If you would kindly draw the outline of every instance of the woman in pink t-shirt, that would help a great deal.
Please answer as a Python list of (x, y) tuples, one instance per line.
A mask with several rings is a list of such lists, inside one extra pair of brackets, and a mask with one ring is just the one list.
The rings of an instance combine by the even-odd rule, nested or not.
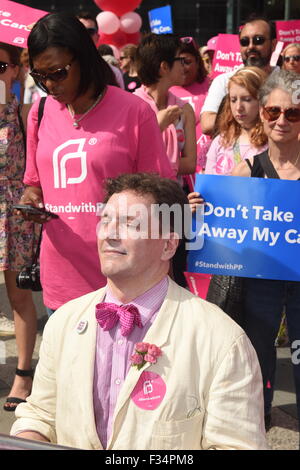
[(155, 112), (162, 134), (168, 156), (174, 171), (174, 175), (190, 174), (195, 172), (196, 164), (196, 148), (195, 119), (192, 107), (177, 97), (168, 90), (176, 84), (182, 84), (184, 79), (183, 60), (179, 55), (180, 41), (172, 35), (159, 35), (151, 33), (144, 37), (137, 49), (136, 58), (137, 71), (143, 85), (133, 93), (138, 96), (148, 103)]
[(184, 81), (182, 86), (175, 86), (171, 88), (171, 92), (180, 98), (185, 102), (190, 104), (194, 110), (196, 122), (197, 156), (197, 172), (201, 172), (204, 170), (206, 162), (206, 155), (211, 142), (211, 137), (202, 133), (200, 121), (200, 114), (209, 88), (210, 82), (197, 46), (194, 39), (190, 37), (181, 38), (180, 53), (179, 55), (184, 59)]
[(56, 219), (45, 216), (30, 216), (44, 225), (40, 262), (44, 301), (47, 307), (54, 310), (68, 301), (105, 285), (106, 281), (101, 272), (97, 253), (96, 234), (97, 216), (103, 200), (103, 185), (106, 177), (115, 177), (122, 173), (155, 172), (166, 177), (174, 177), (168, 161), (155, 115), (151, 109), (139, 99), (116, 87), (108, 86), (108, 66), (98, 53), (84, 26), (77, 19), (61, 13), (53, 13), (45, 16), (35, 24), (28, 38), (29, 59), (33, 78), (48, 94), (42, 118), (39, 123), (39, 103), (34, 103), (29, 117), (27, 162), (24, 182), (27, 186), (21, 202), (29, 205), (44, 208), (59, 215)]

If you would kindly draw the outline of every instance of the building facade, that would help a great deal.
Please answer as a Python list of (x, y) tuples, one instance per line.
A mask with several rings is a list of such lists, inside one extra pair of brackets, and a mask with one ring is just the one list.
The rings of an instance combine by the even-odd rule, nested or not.
[[(171, 0), (167, 1), (157, 0), (143, 0), (140, 6), (136, 11), (140, 14), (143, 20), (142, 31), (149, 31), (148, 10), (166, 5), (171, 5), (172, 9), (173, 23), (173, 28), (175, 33), (181, 36), (191, 36), (195, 37), (200, 45), (205, 44), (209, 38), (220, 33), (236, 33), (240, 24), (253, 12), (273, 20), (294, 19), (300, 19), (300, 0)], [(91, 10), (95, 15), (100, 12), (93, 0), (14, 0), (19, 3), (36, 8), (51, 12), (56, 11), (67, 11), (71, 13), (75, 13), (79, 10)]]

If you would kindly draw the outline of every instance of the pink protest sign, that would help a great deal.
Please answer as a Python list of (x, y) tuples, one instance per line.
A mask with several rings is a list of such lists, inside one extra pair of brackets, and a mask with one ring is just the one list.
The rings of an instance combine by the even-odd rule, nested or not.
[(238, 35), (230, 34), (219, 34), (214, 55), (212, 67), (212, 76), (213, 78), (223, 73), (237, 70), (242, 64), (242, 60), (240, 52), (240, 48)]
[(276, 29), (277, 39), (278, 41), (282, 41), (286, 45), (289, 43), (293, 43), (295, 42), (300, 43), (300, 20), (289, 20), (285, 21), (276, 21)]
[(189, 290), (195, 295), (200, 297), (205, 300), (206, 298), (211, 278), (211, 274), (201, 273), (195, 273), (185, 272), (184, 274), (188, 284)]
[(7, 0), (0, 0), (0, 35), (1, 41), (16, 46), (25, 48), (27, 45), (27, 39), (30, 32), (28, 25), (35, 23), (38, 19), (47, 14), (45, 11), (35, 9)]

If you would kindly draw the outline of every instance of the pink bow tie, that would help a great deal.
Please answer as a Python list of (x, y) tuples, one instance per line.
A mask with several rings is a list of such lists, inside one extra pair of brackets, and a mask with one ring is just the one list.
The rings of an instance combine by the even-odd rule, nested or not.
[(139, 310), (132, 304), (125, 305), (123, 306), (119, 306), (113, 303), (108, 303), (104, 302), (96, 305), (96, 318), (101, 328), (105, 331), (112, 329), (116, 325), (118, 321), (120, 321), (121, 327), (121, 334), (124, 336), (128, 336), (136, 324), (139, 328), (143, 327), (140, 316)]

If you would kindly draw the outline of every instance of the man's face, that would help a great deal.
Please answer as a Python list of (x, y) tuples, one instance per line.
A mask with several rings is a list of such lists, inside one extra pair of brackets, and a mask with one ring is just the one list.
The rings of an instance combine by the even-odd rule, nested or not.
[(242, 60), (245, 66), (256, 66), (262, 68), (268, 66), (274, 49), (276, 44), (276, 40), (271, 40), (269, 26), (265, 21), (260, 20), (252, 23), (245, 24), (240, 34), (240, 44)]
[(98, 41), (99, 37), (98, 31), (96, 23), (92, 20), (91, 19), (87, 19), (79, 18), (79, 21), (84, 25), (88, 32), (95, 45), (97, 46)]
[(98, 250), (102, 273), (114, 282), (121, 282), (133, 280), (141, 284), (146, 279), (160, 280), (163, 275), (167, 274), (169, 266), (169, 261), (174, 254), (178, 245), (178, 240), (169, 240), (160, 236), (154, 237), (150, 234), (151, 229), (159, 220), (151, 220), (151, 205), (155, 203), (152, 195), (139, 195), (132, 191), (125, 191), (111, 195), (102, 213), (100, 222), (97, 229), (98, 243)]

